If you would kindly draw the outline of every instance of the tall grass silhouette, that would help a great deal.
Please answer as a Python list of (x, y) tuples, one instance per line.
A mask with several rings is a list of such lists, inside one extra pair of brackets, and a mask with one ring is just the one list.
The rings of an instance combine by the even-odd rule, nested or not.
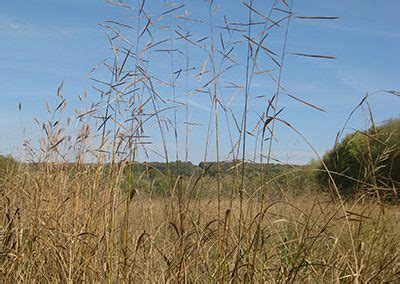
[[(107, 1), (112, 5), (128, 11), (133, 20), (127, 23), (110, 19), (100, 24), (107, 33), (111, 58), (104, 60), (89, 72), (94, 89), (76, 99), (82, 104), (72, 115), (62, 94), (62, 85), (57, 89), (55, 105), (46, 105), (50, 119), (37, 122), (43, 134), (39, 144), (25, 142), (27, 162), (12, 164), (3, 174), (1, 184), (1, 279), (5, 282), (100, 282), (296, 282), (305, 281), (394, 282), (399, 280), (399, 216), (397, 207), (369, 200), (345, 200), (341, 195), (330, 170), (304, 135), (295, 127), (295, 123), (284, 120), (281, 115), (286, 111), (279, 103), (283, 96), (318, 111), (325, 111), (318, 106), (292, 94), (282, 84), (287, 57), (299, 56), (314, 60), (334, 60), (335, 56), (289, 50), (290, 28), (297, 21), (329, 21), (338, 19), (332, 16), (296, 15), (293, 1), (246, 1), (241, 8), (246, 20), (231, 19), (215, 1), (200, 3), (208, 17), (198, 18), (191, 15), (191, 7), (183, 3), (160, 5), (162, 11), (153, 15), (147, 12), (148, 1), (138, 1)], [(288, 180), (305, 171), (319, 170), (292, 166), (280, 176), (271, 174), (277, 161), (273, 153), (278, 134), (277, 125), (284, 126), (298, 135), (315, 154), (331, 181), (331, 195), (315, 193), (314, 189), (303, 189), (300, 195), (294, 195)], [(184, 173), (186, 164), (198, 151), (204, 151), (202, 165)], [(261, 79), (272, 91), (271, 95), (255, 96), (253, 83)], [(150, 158), (165, 162), (165, 169), (161, 170)], [(261, 112), (251, 111), (255, 104), (266, 106)], [(194, 108), (202, 110), (206, 116), (195, 115)], [(250, 169), (257, 174), (249, 178)]]

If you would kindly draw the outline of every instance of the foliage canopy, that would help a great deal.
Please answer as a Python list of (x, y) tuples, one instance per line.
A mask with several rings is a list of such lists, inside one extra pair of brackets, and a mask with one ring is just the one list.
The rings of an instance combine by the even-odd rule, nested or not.
[[(400, 183), (400, 119), (392, 119), (377, 127), (374, 126), (365, 131), (357, 131), (348, 135), (330, 151), (324, 155), (323, 160), (327, 167), (331, 172), (336, 185), (341, 192), (346, 195), (351, 195), (360, 190), (367, 190), (385, 188), (394, 188), (398, 190)], [(318, 175), (318, 180), (325, 186), (329, 184), (329, 178), (327, 173), (321, 167), (321, 171)]]

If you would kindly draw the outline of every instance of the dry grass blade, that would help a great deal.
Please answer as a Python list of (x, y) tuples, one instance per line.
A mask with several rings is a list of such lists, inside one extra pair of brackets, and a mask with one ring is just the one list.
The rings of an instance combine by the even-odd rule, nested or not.
[(121, 1), (117, 1), (107, 0), (106, 2), (112, 5), (113, 5), (124, 8), (128, 9), (132, 9), (128, 4), (124, 3)]
[(386, 90), (386, 92), (396, 96), (400, 97), (400, 91), (388, 90)]
[(279, 26), (279, 24), (263, 14), (255, 9), (255, 8), (246, 3), (247, 2), (242, 1), (243, 4), (249, 9), (256, 14), (260, 16), (269, 22), (273, 23), (274, 25)]
[(179, 6), (178, 7), (172, 8), (166, 11), (161, 14), (162, 16), (165, 15), (166, 15), (173, 12), (178, 10), (186, 6), (183, 4)]
[(143, 34), (147, 31), (151, 36), (150, 30), (149, 32), (149, 27), (151, 23), (151, 19), (149, 18), (148, 17), (147, 22), (145, 26), (139, 36), (139, 38), (143, 36)]
[(305, 57), (315, 58), (328, 59), (335, 59), (337, 58), (333, 56), (323, 55), (312, 54), (298, 53), (291, 53), (289, 54)]
[(320, 20), (335, 20), (340, 18), (333, 16), (295, 16), (295, 18), (299, 19), (303, 19)]
[(288, 93), (284, 93), (291, 98), (296, 100), (297, 101), (301, 102), (301, 103), (313, 108), (322, 112), (325, 112), (325, 110), (315, 105), (301, 99)]
[(132, 29), (133, 27), (130, 25), (126, 25), (128, 24), (118, 22), (113, 20), (106, 20), (105, 23), (111, 24), (115, 24), (120, 26), (123, 27)]

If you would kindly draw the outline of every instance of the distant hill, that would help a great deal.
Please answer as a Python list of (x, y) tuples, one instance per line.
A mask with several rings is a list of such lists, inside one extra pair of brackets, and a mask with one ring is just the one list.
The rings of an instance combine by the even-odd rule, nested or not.
[[(151, 171), (157, 171), (164, 174), (170, 173), (174, 175), (189, 176), (193, 174), (199, 174), (204, 172), (204, 175), (211, 176), (215, 176), (217, 173), (217, 162), (202, 162), (197, 165), (190, 162), (177, 161), (168, 163), (162, 162), (155, 162), (135, 163), (132, 168), (136, 171), (143, 171), (147, 169)], [(307, 167), (306, 165), (284, 164), (264, 164), (248, 162), (245, 162), (245, 175), (250, 174), (262, 170), (274, 174), (280, 173), (295, 169), (299, 169)], [(219, 162), (220, 174), (231, 174), (235, 172), (241, 173), (243, 164), (241, 161), (231, 161), (227, 162)]]

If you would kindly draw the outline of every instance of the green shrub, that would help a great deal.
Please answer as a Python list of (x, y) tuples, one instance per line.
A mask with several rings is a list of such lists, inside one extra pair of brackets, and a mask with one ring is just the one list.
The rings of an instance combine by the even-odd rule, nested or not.
[[(332, 171), (332, 176), (340, 192), (345, 195), (352, 195), (361, 190), (389, 189), (394, 188), (398, 190), (400, 183), (400, 119), (395, 119), (389, 121), (378, 127), (373, 127), (366, 131), (360, 132), (358, 131), (347, 136), (330, 151), (324, 155), (323, 160), (329, 170)], [(327, 172), (321, 171), (317, 176), (318, 181), (325, 187), (330, 183)]]

